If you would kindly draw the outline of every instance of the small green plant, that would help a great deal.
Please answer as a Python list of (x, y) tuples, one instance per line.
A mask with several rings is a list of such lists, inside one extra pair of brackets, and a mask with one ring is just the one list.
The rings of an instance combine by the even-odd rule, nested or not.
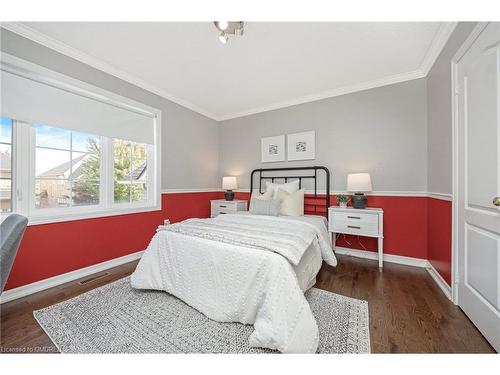
[(339, 204), (343, 203), (347, 204), (350, 200), (351, 199), (349, 195), (346, 195), (340, 194), (336, 196), (336, 199)]

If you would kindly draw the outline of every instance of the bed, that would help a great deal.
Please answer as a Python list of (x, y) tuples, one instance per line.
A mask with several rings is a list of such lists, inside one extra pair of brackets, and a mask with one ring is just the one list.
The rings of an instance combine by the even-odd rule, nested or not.
[[(306, 215), (298, 217), (245, 214), (229, 214), (210, 219), (189, 219), (180, 223), (160, 227), (150, 243), (131, 278), (132, 287), (139, 289), (152, 289), (165, 291), (177, 297), (214, 320), (222, 322), (237, 322), (254, 325), (254, 331), (250, 337), (249, 345), (278, 350), (284, 353), (314, 353), (317, 349), (319, 336), (315, 319), (304, 296), (304, 292), (314, 285), (319, 270), (323, 261), (332, 266), (337, 264), (330, 242), (325, 217), (317, 215)], [(315, 168), (314, 200), (318, 205), (321, 198), (317, 192), (317, 171)], [(261, 169), (259, 177), (259, 191), (261, 190), (263, 172), (277, 171)], [(254, 171), (251, 176), (252, 191), (254, 184)], [(312, 178), (301, 174), (299, 179)], [(329, 202), (325, 199), (322, 204), (325, 208)], [(286, 178), (273, 176), (273, 183), (278, 178)], [(289, 171), (286, 167), (278, 171)], [(329, 186), (329, 172), (326, 180)]]

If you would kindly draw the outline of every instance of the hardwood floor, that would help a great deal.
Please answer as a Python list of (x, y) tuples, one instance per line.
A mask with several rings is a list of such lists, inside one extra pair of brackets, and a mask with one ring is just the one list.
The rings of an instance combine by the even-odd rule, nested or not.
[[(492, 348), (460, 309), (448, 300), (434, 282), (425, 269), (388, 263), (384, 263), (384, 272), (379, 272), (376, 261), (339, 255), (339, 266), (334, 268), (324, 265), (317, 278), (316, 287), (355, 298), (363, 299), (369, 302), (371, 347), (372, 353), (494, 353)], [(83, 285), (76, 281), (47, 290), (1, 305), (0, 352), (6, 353), (27, 352), (57, 352), (57, 349), (32, 316), (33, 311), (65, 300), (131, 274), (136, 267), (137, 261), (108, 270), (110, 274)]]

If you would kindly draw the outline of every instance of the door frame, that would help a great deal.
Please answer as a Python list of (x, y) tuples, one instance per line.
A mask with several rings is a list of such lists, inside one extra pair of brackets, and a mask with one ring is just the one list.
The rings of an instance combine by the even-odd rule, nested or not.
[(458, 192), (459, 182), (458, 177), (459, 173), (458, 156), (458, 146), (459, 142), (458, 135), (459, 108), (458, 97), (459, 93), (458, 88), (458, 64), (459, 62), (489, 23), (490, 22), (479, 22), (451, 60), (451, 79), (452, 109), (452, 265), (451, 282), (452, 300), (454, 304), (458, 305), (459, 272), (458, 245), (459, 222), (458, 213)]

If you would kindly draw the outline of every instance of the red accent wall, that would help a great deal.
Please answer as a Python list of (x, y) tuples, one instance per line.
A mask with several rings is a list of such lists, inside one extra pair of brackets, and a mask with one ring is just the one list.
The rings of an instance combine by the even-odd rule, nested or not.
[[(368, 206), (384, 208), (384, 252), (388, 254), (392, 254), (418, 258), (427, 259), (427, 202), (428, 198), (424, 197), (371, 196), (368, 196)], [(363, 245), (367, 251), (377, 251), (377, 240), (373, 238), (353, 236), (346, 235), (344, 241), (344, 236), (340, 236), (336, 243), (339, 246), (363, 250)], [(248, 199), (250, 193), (236, 193), (237, 199)], [(331, 196), (331, 205), (336, 204), (335, 196)], [(307, 207), (307, 195), (305, 201), (305, 207)]]
[[(30, 226), (27, 229), (6, 286), (6, 290), (21, 286), (142, 250), (146, 248), (158, 225), (166, 218), (176, 222), (192, 217), (210, 217), (210, 199), (222, 199), (223, 192), (204, 192), (202, 193), (185, 193), (163, 194), (161, 211)], [(451, 202), (430, 198), (418, 197), (369, 196), (368, 206), (384, 208), (384, 253), (428, 259), (447, 282), (451, 283)], [(376, 251), (377, 245), (376, 240), (364, 237), (346, 236), (348, 243), (341, 237), (336, 241), (339, 246)], [(249, 193), (236, 192), (236, 199), (249, 199)], [(335, 199), (332, 195), (330, 204), (335, 204)]]
[(191, 217), (210, 217), (210, 199), (220, 199), (224, 194), (220, 192), (204, 192), (202, 193), (179, 193), (162, 195), (162, 211), (133, 214), (29, 226), (25, 233), (5, 289), (10, 289), (72, 271), (146, 249), (158, 225), (162, 223), (165, 218), (169, 218), (173, 223)]
[(451, 283), (452, 249), (452, 202), (433, 198), (428, 198), (428, 242), (427, 246), (428, 250), (427, 258), (433, 266), (450, 286)]

